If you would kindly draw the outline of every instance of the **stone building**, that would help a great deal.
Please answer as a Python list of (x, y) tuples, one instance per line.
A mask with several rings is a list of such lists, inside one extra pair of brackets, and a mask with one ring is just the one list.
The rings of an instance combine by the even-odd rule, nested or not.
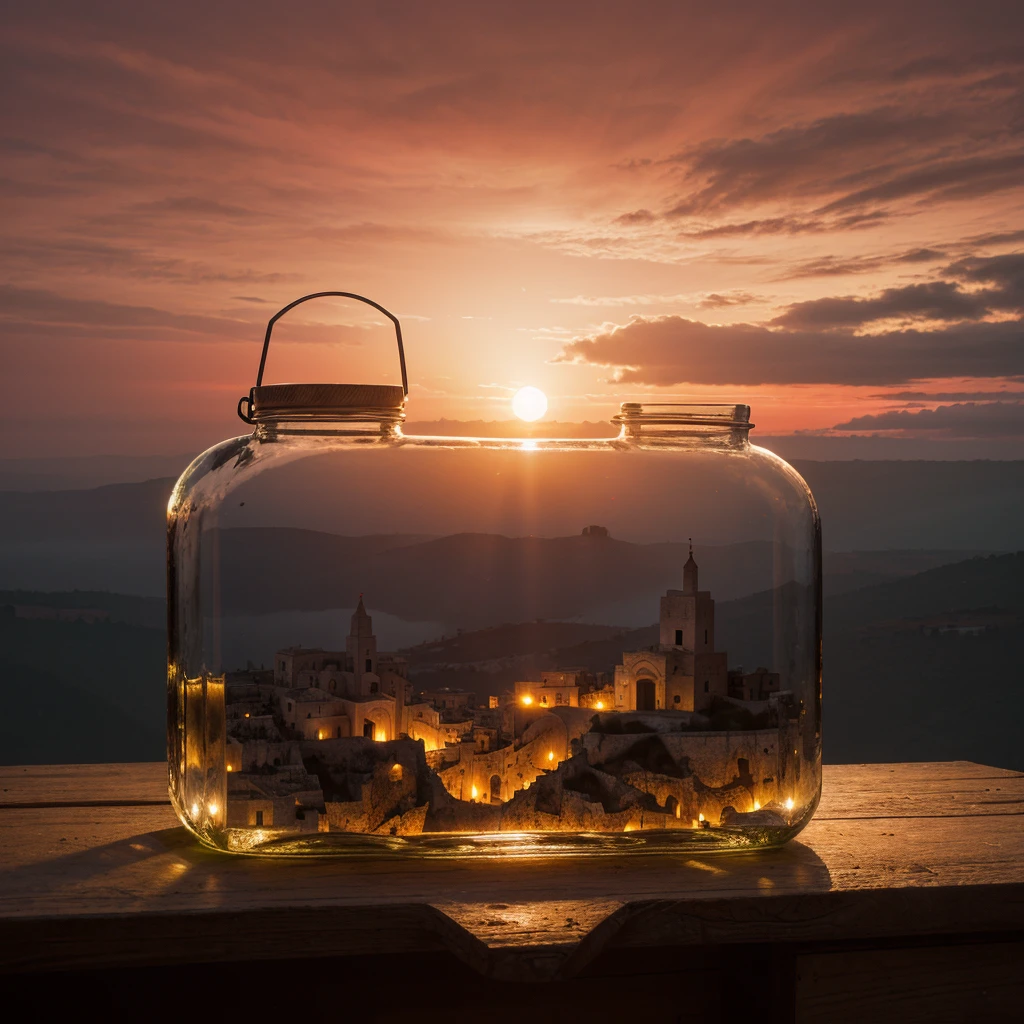
[(759, 667), (754, 672), (746, 673), (741, 668), (728, 671), (728, 693), (731, 698), (748, 702), (759, 701), (766, 701), (781, 691), (780, 673), (770, 672), (767, 668)]
[(688, 559), (684, 566), (682, 590), (670, 590), (661, 598), (659, 644), (647, 650), (623, 653), (623, 662), (615, 669), (615, 711), (650, 710), (702, 711), (709, 708), (714, 698), (728, 696), (727, 654), (715, 651), (714, 624), (714, 602), (709, 591), (700, 591), (698, 587), (698, 570), (691, 545)]
[(571, 670), (542, 671), (540, 681), (515, 681), (515, 703), (527, 707), (549, 708), (561, 706), (568, 707), (578, 707), (582, 673)]
[(381, 741), (391, 740), (406, 731), (406, 708), (410, 701), (412, 686), (408, 679), (406, 659), (390, 653), (378, 651), (371, 619), (361, 597), (352, 618), (345, 652), (294, 647), (279, 651), (275, 656), (273, 679), (278, 690), (282, 716), (287, 724), (301, 733), (304, 739), (321, 739), (359, 736)]

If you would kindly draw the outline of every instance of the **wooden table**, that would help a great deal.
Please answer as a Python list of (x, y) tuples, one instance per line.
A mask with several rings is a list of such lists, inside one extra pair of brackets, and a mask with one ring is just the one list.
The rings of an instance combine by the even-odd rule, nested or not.
[(92, 998), (126, 1015), (142, 1001), (167, 1008), (198, 1000), (213, 1015), (361, 1011), (363, 1021), (449, 1021), (468, 1015), (480, 1021), (630, 1020), (969, 1021), (1024, 1019), (1024, 774), (965, 762), (825, 767), (823, 803), (811, 825), (784, 849), (750, 854), (561, 860), (367, 862), (233, 857), (201, 849), (178, 824), (167, 802), (163, 764), (0, 767), (0, 1005), (31, 992), (78, 1010)]

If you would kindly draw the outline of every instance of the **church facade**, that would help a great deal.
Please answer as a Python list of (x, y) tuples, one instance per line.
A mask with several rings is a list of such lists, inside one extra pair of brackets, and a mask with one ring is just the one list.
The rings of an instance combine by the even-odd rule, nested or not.
[(287, 725), (307, 739), (362, 737), (383, 741), (395, 739), (407, 730), (406, 711), (412, 695), (405, 658), (378, 650), (371, 619), (361, 597), (352, 618), (344, 652), (294, 647), (276, 652), (274, 666), (274, 685), (286, 689), (280, 696), (281, 715)]
[(715, 651), (714, 620), (714, 602), (709, 591), (699, 591), (698, 572), (691, 545), (689, 555), (683, 571), (683, 586), (681, 590), (670, 589), (660, 600), (659, 644), (647, 650), (623, 653), (621, 664), (616, 666), (614, 685), (615, 711), (654, 711), (659, 710), (702, 711), (709, 708), (714, 698), (728, 696), (727, 653)]

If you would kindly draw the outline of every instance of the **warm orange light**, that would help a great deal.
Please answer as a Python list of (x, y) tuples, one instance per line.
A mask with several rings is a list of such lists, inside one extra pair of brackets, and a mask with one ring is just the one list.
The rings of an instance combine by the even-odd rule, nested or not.
[(547, 757), (547, 758), (549, 762), (554, 761), (555, 757), (554, 752), (550, 751), (549, 750)]
[(793, 798), (788, 798), (785, 803), (787, 810), (792, 810), (794, 807), (794, 802)]
[(597, 701), (595, 705), (596, 709), (598, 710), (602, 710), (604, 709), (604, 705), (603, 701)]
[(478, 796), (478, 790), (475, 785), (471, 787), (471, 798), (475, 800)]
[(233, 771), (233, 768), (230, 764), (226, 766), (226, 771), (229, 772)]
[(250, 713), (246, 713), (245, 712), (244, 717), (248, 719), (250, 717)]
[(753, 804), (753, 810), (755, 811), (759, 811), (761, 807), (760, 802), (755, 800)]
[(703, 813), (699, 813), (698, 820), (702, 823), (705, 819), (705, 815), (704, 817)]
[(319, 740), (323, 740), (324, 736), (322, 731), (318, 729), (317, 735), (317, 739)]
[(533, 696), (526, 694), (521, 699), (521, 703), (526, 706), (530, 706), (533, 702)]
[(214, 802), (210, 802), (208, 805), (208, 810), (211, 817), (215, 817), (217, 814), (219, 809), (218, 805)]
[(375, 731), (375, 741), (380, 742), (384, 742), (387, 740), (387, 736), (386, 731), (382, 728), (377, 728)]
[(191, 807), (191, 816), (194, 818), (198, 817), (199, 811), (198, 804), (194, 803)]

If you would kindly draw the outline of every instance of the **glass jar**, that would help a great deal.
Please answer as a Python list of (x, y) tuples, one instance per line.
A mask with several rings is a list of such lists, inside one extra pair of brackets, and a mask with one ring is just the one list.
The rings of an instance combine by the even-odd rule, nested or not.
[(267, 348), (277, 318), (318, 292), (286, 307), (268, 325), (257, 384), (238, 407), (253, 433), (220, 443), (193, 461), (176, 485), (168, 507), (168, 683), (170, 792), (179, 817), (206, 845), (239, 852), (471, 855), (611, 851), (714, 851), (779, 845), (809, 821), (820, 794), (821, 567), (819, 518), (808, 485), (785, 461), (750, 443), (748, 406), (625, 403), (607, 440), (531, 440), (407, 436), (401, 431), (407, 388), (400, 324), (389, 312), (398, 336), (403, 386), (262, 384)]

